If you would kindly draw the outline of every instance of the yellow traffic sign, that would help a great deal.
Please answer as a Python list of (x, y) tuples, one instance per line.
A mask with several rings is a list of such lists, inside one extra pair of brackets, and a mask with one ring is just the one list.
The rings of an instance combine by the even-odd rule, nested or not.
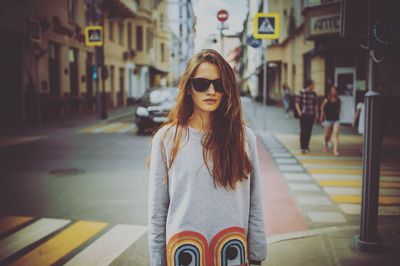
[(279, 14), (275, 13), (258, 13), (255, 15), (254, 22), (254, 32), (253, 34), (255, 38), (260, 39), (277, 39), (279, 38), (280, 26)]
[(101, 26), (89, 26), (85, 27), (85, 45), (88, 46), (102, 46), (103, 44), (103, 27)]

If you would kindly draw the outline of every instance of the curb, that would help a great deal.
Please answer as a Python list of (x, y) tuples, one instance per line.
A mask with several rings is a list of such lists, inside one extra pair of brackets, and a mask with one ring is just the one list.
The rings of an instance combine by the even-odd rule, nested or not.
[(295, 232), (276, 235), (271, 236), (267, 238), (267, 244), (272, 244), (285, 241), (310, 237), (318, 235), (320, 235), (332, 233), (340, 231), (349, 230), (355, 230), (359, 229), (359, 226), (353, 225), (350, 225), (346, 226), (336, 226), (321, 228)]

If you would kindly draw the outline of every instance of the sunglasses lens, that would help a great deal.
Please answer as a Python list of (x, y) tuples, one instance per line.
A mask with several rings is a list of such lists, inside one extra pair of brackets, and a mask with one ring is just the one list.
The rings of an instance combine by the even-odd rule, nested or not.
[(217, 92), (224, 92), (223, 86), (222, 84), (222, 80), (220, 79), (216, 80), (213, 82), (214, 87)]
[(194, 78), (193, 77), (192, 82), (193, 87), (196, 91), (203, 92), (207, 90), (211, 82), (209, 80), (200, 78)]

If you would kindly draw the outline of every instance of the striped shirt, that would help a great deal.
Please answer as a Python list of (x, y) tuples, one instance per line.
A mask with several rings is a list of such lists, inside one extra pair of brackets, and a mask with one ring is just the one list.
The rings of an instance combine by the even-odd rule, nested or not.
[(309, 91), (305, 89), (300, 90), (300, 94), (296, 96), (296, 103), (298, 103), (300, 107), (301, 111), (303, 115), (315, 116), (316, 114), (317, 98), (317, 94), (313, 91)]

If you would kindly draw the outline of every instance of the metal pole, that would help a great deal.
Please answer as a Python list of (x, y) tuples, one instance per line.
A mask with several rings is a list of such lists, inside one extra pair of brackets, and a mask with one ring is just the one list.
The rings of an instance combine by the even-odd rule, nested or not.
[(223, 35), (223, 31), (224, 23), (221, 23), (220, 35), (221, 47), (221, 53), (224, 58), (224, 50)]
[[(360, 228), (360, 235), (354, 237), (354, 248), (359, 251), (366, 252), (371, 252), (378, 251), (381, 247), (381, 243), (378, 238), (378, 221), (379, 199), (380, 158), (382, 131), (382, 96), (374, 87), (374, 61), (370, 55), (368, 69), (368, 92), (365, 96), (365, 119), (363, 157), (363, 171), (362, 198)], [(371, 2), (369, 2), (369, 24), (371, 25)], [(369, 27), (369, 32), (371, 32), (371, 27)]]
[[(264, 72), (263, 73), (263, 100), (264, 100), (263, 102), (265, 106), (265, 110), (267, 107), (267, 40), (264, 40), (264, 51), (263, 51), (265, 55), (263, 58), (264, 58), (263, 65)], [(263, 5), (264, 12), (268, 12), (268, 0), (264, 0)], [(264, 117), (263, 122), (263, 129), (266, 130), (266, 122)]]
[(37, 94), (36, 96), (37, 101), (38, 119), (38, 124), (41, 125), (42, 125), (42, 119), (41, 102), (40, 87), (40, 83), (39, 66), (39, 54), (38, 56), (34, 56), (35, 60), (36, 68), (36, 90)]
[[(101, 91), (100, 112), (100, 118), (104, 120), (108, 118), (107, 111), (106, 90), (105, 82), (106, 76), (106, 75), (103, 74), (106, 72), (105, 67), (106, 67), (104, 61), (104, 43), (103, 41), (103, 45), (99, 47), (100, 60), (101, 70)], [(103, 28), (103, 34), (102, 38), (104, 39), (104, 3), (102, 3), (101, 9), (100, 24)]]

